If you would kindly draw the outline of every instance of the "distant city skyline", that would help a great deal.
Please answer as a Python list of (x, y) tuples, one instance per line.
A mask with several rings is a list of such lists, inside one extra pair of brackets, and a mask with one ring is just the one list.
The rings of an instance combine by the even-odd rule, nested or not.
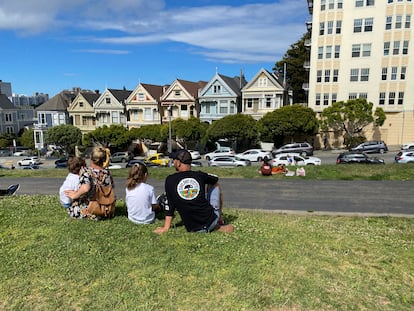
[(0, 52), (0, 80), (11, 83), (13, 93), (31, 95), (37, 92), (47, 94), (51, 97), (63, 90), (78, 87), (85, 89), (102, 91), (106, 88), (120, 89), (124, 87), (133, 90), (139, 82), (159, 85), (170, 84), (176, 79), (195, 81), (208, 81), (217, 72), (232, 77), (243, 73), (248, 81), (262, 68), (271, 71), (275, 63), (281, 59), (290, 46), (301, 38), (306, 31), (305, 23), (308, 16), (306, 0), (279, 0), (237, 1), (223, 0), (173, 1), (153, 0), (149, 1), (111, 0), (100, 1), (98, 7), (93, 0), (57, 0), (46, 2), (39, 0), (28, 0), (24, 1), (4, 0), (0, 5), (0, 42), (3, 47)]

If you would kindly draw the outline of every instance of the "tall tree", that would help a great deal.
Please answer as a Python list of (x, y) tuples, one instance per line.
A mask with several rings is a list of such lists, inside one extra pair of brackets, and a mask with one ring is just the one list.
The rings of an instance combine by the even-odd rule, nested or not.
[(373, 112), (373, 103), (369, 102), (366, 99), (361, 98), (345, 101), (347, 102), (342, 101), (336, 102), (322, 111), (321, 116), (321, 127), (323, 131), (332, 130), (344, 136), (344, 143), (348, 148), (353, 146), (360, 141), (361, 136), (365, 139), (363, 131), (368, 125), (382, 126), (386, 120), (386, 116), (384, 111), (381, 107), (377, 107)]
[(45, 142), (51, 144), (55, 144), (59, 146), (63, 147), (68, 154), (73, 154), (75, 146), (81, 144), (82, 134), (80, 129), (72, 125), (64, 124), (55, 126), (47, 130), (45, 137)]
[(307, 136), (313, 136), (318, 132), (319, 124), (314, 111), (310, 108), (295, 103), (294, 105), (281, 107), (281, 108), (268, 113), (261, 118), (258, 122), (262, 141), (269, 141), (274, 143), (277, 145), (283, 144), (286, 140), (302, 139)]
[(286, 81), (288, 85), (292, 88), (293, 92), (293, 103), (307, 103), (307, 93), (303, 89), (303, 84), (308, 82), (308, 78), (309, 74), (304, 67), (304, 63), (309, 60), (309, 50), (305, 46), (305, 40), (310, 38), (309, 33), (305, 33), (301, 39), (295, 43), (291, 45), (289, 50), (285, 54), (281, 60), (275, 63), (273, 70), (277, 72), (283, 77), (285, 66), (286, 63)]
[(128, 130), (124, 126), (112, 124), (109, 127), (105, 125), (94, 130), (86, 135), (83, 140), (85, 145), (89, 145), (90, 146), (96, 143), (101, 144), (105, 146), (110, 146), (117, 151), (119, 149), (126, 150), (130, 143), (131, 139)]

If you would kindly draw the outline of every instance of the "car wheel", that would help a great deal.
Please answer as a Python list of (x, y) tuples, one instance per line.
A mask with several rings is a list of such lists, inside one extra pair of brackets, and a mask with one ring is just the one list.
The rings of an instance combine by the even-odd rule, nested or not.
[(303, 151), (299, 154), (303, 157), (307, 156), (307, 153), (304, 151)]
[(122, 161), (120, 162), (125, 163), (126, 161), (126, 159), (124, 158), (120, 160)]
[[(262, 160), (261, 156), (260, 158), (259, 156), (257, 159), (257, 162), (261, 162)], [(265, 159), (266, 161), (266, 158)]]
[(210, 161), (210, 157), (208, 156), (206, 156), (206, 160), (209, 161)]
[(379, 150), (381, 154), (382, 154), (386, 151), (382, 148)]

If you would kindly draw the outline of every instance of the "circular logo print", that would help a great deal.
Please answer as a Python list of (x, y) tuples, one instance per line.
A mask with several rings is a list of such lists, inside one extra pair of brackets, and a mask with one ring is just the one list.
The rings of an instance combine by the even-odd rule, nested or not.
[(177, 186), (177, 192), (180, 197), (185, 200), (191, 200), (197, 197), (200, 192), (200, 186), (198, 182), (193, 178), (186, 178), (182, 180), (181, 180)]

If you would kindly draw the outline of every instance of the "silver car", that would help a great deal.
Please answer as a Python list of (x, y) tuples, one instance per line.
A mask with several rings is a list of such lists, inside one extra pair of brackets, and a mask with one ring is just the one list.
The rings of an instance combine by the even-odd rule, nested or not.
[(230, 167), (234, 167), (251, 166), (251, 162), (248, 160), (239, 160), (233, 157), (229, 156), (221, 156), (211, 159), (208, 163), (208, 165), (211, 166)]

